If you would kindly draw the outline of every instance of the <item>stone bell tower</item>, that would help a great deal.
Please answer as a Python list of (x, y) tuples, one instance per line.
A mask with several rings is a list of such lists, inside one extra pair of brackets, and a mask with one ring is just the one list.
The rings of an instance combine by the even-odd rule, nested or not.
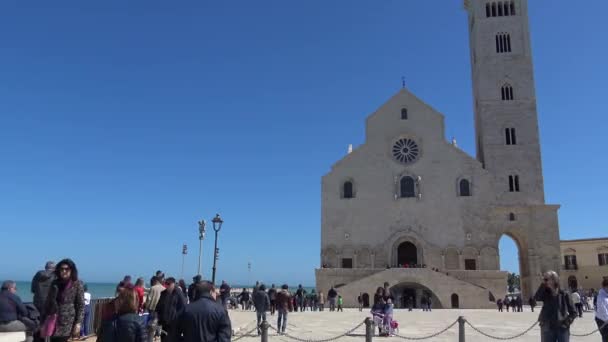
[(506, 205), (519, 204), (544, 204), (544, 193), (533, 68), (529, 29), (527, 0), (496, 1), (488, 0), (465, 0), (465, 7), (468, 12), (470, 41), (470, 49), (475, 118), (477, 159), (496, 176), (496, 187), (498, 203)]

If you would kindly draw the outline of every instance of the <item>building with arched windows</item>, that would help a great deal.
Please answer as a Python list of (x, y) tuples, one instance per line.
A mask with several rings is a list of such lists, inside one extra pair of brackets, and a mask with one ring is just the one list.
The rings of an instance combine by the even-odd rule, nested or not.
[(423, 297), (431, 297), (435, 307), (483, 308), (495, 306), (494, 299), (505, 296), (507, 273), (500, 271), (498, 242), (505, 234), (514, 240), (519, 250), (522, 293), (527, 298), (537, 288), (543, 271), (561, 269), (560, 244), (557, 213), (559, 206), (545, 203), (541, 157), (526, 0), (502, 1), (465, 0), (470, 38), (476, 150), (476, 156), (470, 156), (445, 138), (444, 116), (406, 89), (400, 90), (366, 119), (365, 142), (336, 162), (322, 179), (322, 215), (320, 268), (316, 270), (317, 290), (326, 291), (332, 286), (338, 287), (346, 304), (354, 306), (358, 294), (372, 296), (378, 286), (388, 282), (398, 307), (412, 299), (417, 307)]

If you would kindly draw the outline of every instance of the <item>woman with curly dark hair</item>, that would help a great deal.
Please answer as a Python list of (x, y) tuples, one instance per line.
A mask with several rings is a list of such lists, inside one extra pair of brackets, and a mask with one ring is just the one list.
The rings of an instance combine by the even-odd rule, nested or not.
[(51, 337), (51, 342), (66, 342), (71, 337), (77, 338), (79, 335), (84, 316), (84, 290), (82, 282), (78, 278), (78, 271), (74, 262), (69, 259), (63, 259), (56, 265), (55, 272), (56, 278), (53, 282), (47, 300), (47, 307), (45, 320), (46, 334)]

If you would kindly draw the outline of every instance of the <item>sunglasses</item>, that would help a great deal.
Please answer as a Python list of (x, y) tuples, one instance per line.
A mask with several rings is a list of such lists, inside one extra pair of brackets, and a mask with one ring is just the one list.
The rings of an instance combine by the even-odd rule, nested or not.
[(66, 272), (71, 271), (71, 268), (67, 267), (62, 267), (58, 269), (62, 272)]

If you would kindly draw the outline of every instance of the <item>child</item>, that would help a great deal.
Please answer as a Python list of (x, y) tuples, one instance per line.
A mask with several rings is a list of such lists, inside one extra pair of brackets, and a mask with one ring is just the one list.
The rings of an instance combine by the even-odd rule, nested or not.
[(342, 307), (343, 303), (343, 299), (341, 295), (338, 296), (337, 304), (338, 306), (337, 311), (342, 311), (343, 313), (343, 309)]

